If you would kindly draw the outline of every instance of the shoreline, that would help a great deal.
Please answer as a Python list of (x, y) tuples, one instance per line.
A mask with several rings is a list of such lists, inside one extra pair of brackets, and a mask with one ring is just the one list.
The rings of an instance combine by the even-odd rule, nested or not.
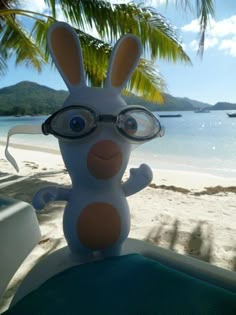
[[(11, 141), (8, 147), (9, 152), (12, 149), (10, 148), (17, 149), (31, 151), (35, 151), (45, 153), (55, 154), (60, 155), (60, 151), (57, 149), (48, 148), (40, 146), (36, 146), (29, 144), (25, 144), (13, 143)], [(0, 140), (0, 146), (4, 148), (5, 150), (6, 142), (7, 141), (4, 141)]]
[[(152, 162), (143, 159), (143, 153), (140, 157), (139, 154), (135, 155), (135, 150), (131, 156), (130, 160), (124, 175), (124, 179), (128, 177), (130, 168), (137, 167), (141, 164), (146, 162), (153, 169), (153, 179), (152, 183), (159, 186), (174, 186), (196, 191), (197, 190), (203, 190), (208, 187), (215, 187), (219, 186), (226, 187), (231, 187), (236, 186), (236, 176), (229, 177), (210, 173), (203, 169), (178, 169), (175, 164), (167, 161), (160, 156), (156, 158), (157, 162), (160, 161), (158, 168), (152, 166)], [(18, 175), (27, 175), (27, 171), (24, 165), (25, 160), (26, 161), (33, 164), (37, 164), (41, 165), (41, 168), (54, 169), (52, 168), (59, 169), (57, 168), (65, 169), (64, 163), (61, 156), (59, 149), (32, 145), (26, 144), (10, 143), (8, 150), (14, 157), (20, 168)], [(6, 142), (4, 141), (0, 141), (0, 159), (5, 161), (4, 171), (11, 172), (9, 173), (17, 174), (11, 164), (6, 160), (4, 151)], [(163, 165), (163, 159), (165, 163)]]

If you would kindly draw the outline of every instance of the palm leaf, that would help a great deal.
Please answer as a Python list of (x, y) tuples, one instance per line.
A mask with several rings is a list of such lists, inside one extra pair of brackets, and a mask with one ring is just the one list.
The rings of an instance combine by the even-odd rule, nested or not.
[(33, 40), (25, 30), (21, 26), (17, 20), (12, 18), (10, 14), (4, 16), (4, 24), (0, 36), (0, 43), (2, 51), (4, 52), (6, 57), (11, 57), (9, 56), (15, 55), (16, 60), (16, 64), (24, 63), (27, 66), (32, 66), (39, 71), (41, 70), (42, 64), (44, 61), (44, 57), (41, 51), (37, 46)]
[(0, 76), (4, 76), (6, 72), (7, 68), (6, 62), (5, 61), (5, 57), (2, 57), (1, 55), (1, 51), (0, 54)]
[(49, 8), (50, 6), (52, 13), (52, 17), (56, 19), (56, 12), (57, 14), (56, 9), (56, 0), (44, 0), (44, 1)]
[(162, 94), (165, 91), (166, 87), (164, 80), (161, 75), (158, 71), (157, 66), (152, 62), (145, 59), (141, 59), (131, 79), (128, 84), (127, 89), (135, 94), (144, 98), (148, 101), (154, 102), (160, 104), (164, 102)]
[(80, 40), (83, 53), (83, 57), (86, 74), (89, 81), (91, 85), (98, 86), (102, 86), (104, 79), (105, 79), (108, 65), (109, 57), (112, 50), (112, 46), (99, 39), (96, 38), (78, 29), (75, 29), (78, 35)]
[(49, 17), (47, 20), (40, 19), (36, 20), (33, 26), (32, 30), (31, 35), (35, 40), (36, 44), (37, 42), (38, 47), (41, 47), (41, 50), (43, 54), (45, 61), (48, 62), (49, 54), (49, 53), (46, 41), (47, 32), (50, 26), (55, 22), (54, 19), (53, 19)]
[(190, 64), (190, 60), (184, 51), (179, 41), (176, 33), (174, 29), (167, 21), (164, 17), (159, 14), (153, 9), (132, 3), (124, 4), (116, 4), (112, 5), (109, 1), (103, 1), (99, 0), (87, 1), (77, 0), (79, 1), (63, 0), (59, 0), (62, 10), (69, 21), (80, 29), (84, 31), (89, 27), (95, 27), (99, 35), (103, 38), (108, 39), (108, 37), (112, 43), (125, 33), (133, 33), (139, 37), (146, 52), (151, 50), (151, 58), (163, 58), (175, 62), (179, 60)]
[(210, 17), (213, 17), (214, 15), (214, 0), (196, 0), (197, 15), (200, 20), (200, 35), (199, 48), (198, 52), (201, 56), (203, 55), (205, 38), (205, 34), (207, 26), (209, 22)]
[[(180, 5), (185, 11), (190, 11), (196, 14), (196, 15), (199, 20), (199, 34), (200, 36), (198, 54), (203, 55), (204, 50), (205, 36), (207, 25), (208, 25), (211, 18), (214, 17), (215, 13), (215, 1), (213, 0), (195, 0), (195, 4), (193, 6), (193, 1), (187, 0), (176, 0), (176, 6)], [(168, 0), (166, 1), (168, 5)]]
[(14, 6), (18, 3), (18, 0), (0, 0), (0, 10), (3, 10), (12, 8)]
[[(33, 65), (36, 69), (40, 70), (43, 62), (48, 59), (48, 53), (46, 45), (46, 33), (48, 28), (55, 19), (56, 15), (56, 6), (60, 5), (67, 19), (77, 27), (77, 31), (80, 37), (83, 51), (85, 67), (89, 81), (94, 85), (101, 86), (106, 74), (109, 56), (111, 51), (111, 44), (125, 33), (135, 33), (141, 40), (146, 54), (150, 53), (151, 58), (163, 58), (175, 62), (179, 60), (190, 64), (190, 60), (184, 52), (176, 34), (171, 25), (167, 23), (166, 19), (151, 8), (147, 8), (142, 5), (137, 5), (133, 3), (112, 5), (109, 1), (97, 0), (91, 1), (73, 0), (44, 0), (47, 5), (51, 7), (52, 15), (48, 16), (40, 13), (14, 8), (10, 10), (1, 10), (0, 15), (4, 23), (0, 36), (0, 43), (6, 58), (14, 54), (16, 57), (16, 63), (25, 62), (26, 65)], [(148, 100), (161, 102), (161, 93), (165, 87), (164, 82), (153, 63), (143, 59), (136, 70), (127, 88), (130, 91), (135, 91), (135, 93), (144, 95)], [(29, 35), (18, 21), (12, 17), (22, 15), (35, 20)], [(86, 33), (89, 27), (95, 27), (102, 40), (96, 38)]]
[[(91, 85), (96, 86), (102, 86), (106, 76), (110, 54), (112, 50), (112, 46), (111, 45), (84, 32), (78, 29), (75, 29), (78, 35), (82, 46), (84, 63), (87, 78)], [(163, 99), (161, 95), (165, 88), (164, 81), (153, 65), (153, 63), (144, 59), (141, 59), (139, 64), (130, 81), (127, 87), (127, 91), (135, 93), (135, 94), (144, 96), (147, 100), (154, 101), (161, 103)], [(46, 31), (53, 21), (49, 19), (47, 22), (41, 21), (36, 21), (34, 28), (34, 33), (35, 37), (40, 44), (40, 46), (46, 47)]]
[[(110, 56), (112, 50), (112, 46), (88, 34), (77, 29), (77, 32), (79, 36), (83, 53), (84, 64), (87, 77), (90, 83), (95, 86), (102, 86), (106, 77), (107, 70)], [(127, 86), (127, 92), (132, 92), (137, 95), (144, 96), (147, 100), (155, 102), (162, 103), (163, 99), (161, 93), (165, 90), (165, 85), (164, 81), (161, 76), (157, 71), (157, 67), (150, 61), (144, 59), (140, 59), (140, 61), (132, 77)]]

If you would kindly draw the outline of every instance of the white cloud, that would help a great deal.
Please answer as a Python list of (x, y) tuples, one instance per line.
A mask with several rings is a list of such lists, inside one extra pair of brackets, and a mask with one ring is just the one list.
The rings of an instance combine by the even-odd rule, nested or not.
[(236, 57), (236, 36), (231, 39), (227, 39), (223, 40), (222, 41), (219, 47), (219, 50), (223, 50), (225, 53), (234, 57)]
[(199, 50), (198, 49), (199, 44), (198, 44), (197, 40), (194, 40), (190, 42), (189, 46), (191, 50), (195, 51)]
[[(207, 27), (207, 32), (208, 36), (223, 37), (234, 34), (236, 35), (236, 15), (234, 15), (229, 18), (219, 21), (218, 22), (213, 19), (210, 19), (208, 29)], [(190, 24), (185, 25), (180, 29), (185, 32), (189, 32), (198, 33), (199, 31), (199, 20), (195, 19), (188, 23)]]
[[(210, 19), (210, 22), (206, 32), (205, 46), (205, 50), (214, 47), (225, 52), (227, 54), (236, 57), (236, 15), (220, 21), (215, 21), (214, 19)], [(194, 33), (198, 33), (200, 29), (199, 26), (199, 21), (196, 19), (190, 22), (189, 24), (185, 25), (181, 28), (183, 32)], [(194, 51), (198, 49), (198, 43), (195, 39), (189, 43), (189, 48)]]
[(230, 35), (236, 35), (236, 15), (233, 16), (229, 18), (218, 22), (214, 21), (213, 21), (211, 26), (209, 30), (209, 35), (219, 37), (224, 37)]
[(206, 38), (205, 43), (205, 49), (211, 48), (217, 45), (218, 45), (219, 41), (218, 38), (214, 38), (215, 37), (211, 38)]
[(182, 31), (187, 32), (191, 32), (195, 33), (199, 32), (199, 21), (197, 19), (193, 19), (195, 20), (192, 20), (189, 24), (185, 25), (181, 28)]
[[(216, 38), (206, 38), (205, 41), (205, 45), (204, 47), (206, 51), (209, 48), (211, 48), (215, 46), (219, 43), (219, 40)], [(199, 42), (196, 40), (194, 40), (190, 42), (189, 47), (192, 49), (190, 50), (197, 51), (199, 48)]]

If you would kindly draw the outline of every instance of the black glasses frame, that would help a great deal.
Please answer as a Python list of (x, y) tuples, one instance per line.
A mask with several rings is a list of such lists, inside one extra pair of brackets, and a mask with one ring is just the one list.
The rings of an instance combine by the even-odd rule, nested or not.
[[(92, 134), (97, 128), (97, 122), (114, 123), (116, 128), (120, 134), (129, 139), (135, 142), (142, 142), (156, 138), (161, 132), (164, 128), (156, 117), (150, 111), (145, 108), (141, 106), (130, 106), (122, 110), (116, 115), (107, 114), (101, 115), (91, 108), (83, 105), (72, 105), (63, 108), (55, 112), (45, 120), (45, 121), (42, 125), (42, 131), (45, 136), (51, 134), (57, 137), (67, 139), (80, 139), (88, 136)], [(60, 113), (74, 109), (78, 108), (85, 109), (91, 113), (94, 118), (95, 125), (90, 131), (86, 133), (81, 135), (71, 136), (66, 136), (57, 132), (52, 129), (51, 125), (52, 119)], [(125, 133), (121, 127), (119, 127), (117, 123), (120, 115), (124, 114), (132, 110), (140, 110), (147, 113), (148, 115), (152, 117), (159, 127), (157, 131), (153, 136), (140, 139), (131, 136)]]
[(163, 128), (161, 124), (154, 114), (153, 116), (153, 114), (150, 111), (143, 107), (139, 106), (131, 106), (133, 107), (126, 108), (120, 112), (117, 116), (118, 117), (120, 116), (118, 115), (124, 114), (132, 110), (139, 110), (146, 113), (154, 119), (158, 126), (159, 127), (158, 130), (153, 136), (149, 137), (145, 137), (141, 139), (135, 138), (137, 137), (132, 137), (132, 136), (125, 133), (124, 130), (117, 125), (116, 126), (116, 127), (121, 134), (125, 137), (136, 142), (142, 142), (156, 138), (159, 133), (163, 130)]

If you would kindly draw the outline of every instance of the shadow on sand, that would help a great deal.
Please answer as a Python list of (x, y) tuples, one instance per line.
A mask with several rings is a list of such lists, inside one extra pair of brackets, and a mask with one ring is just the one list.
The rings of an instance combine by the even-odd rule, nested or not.
[(0, 177), (0, 191), (1, 195), (5, 195), (12, 198), (21, 200), (27, 202), (31, 204), (33, 196), (37, 191), (47, 186), (58, 186), (59, 183), (55, 181), (48, 181), (43, 178), (51, 177), (55, 176), (55, 178), (65, 173), (65, 170), (61, 170), (59, 171), (51, 171), (38, 173), (34, 175), (27, 177), (20, 176), (14, 175), (5, 176), (6, 180), (1, 180), (1, 174)]
[[(185, 254), (203, 261), (211, 263), (213, 254), (213, 241), (211, 227), (205, 222), (199, 221), (191, 233), (180, 231), (180, 222), (176, 219), (171, 226), (167, 223), (163, 223), (152, 229), (147, 236), (145, 240), (150, 241), (158, 245), (160, 245), (173, 251), (174, 251), (177, 243), (182, 247)], [(235, 271), (236, 267), (236, 256), (232, 267)]]

